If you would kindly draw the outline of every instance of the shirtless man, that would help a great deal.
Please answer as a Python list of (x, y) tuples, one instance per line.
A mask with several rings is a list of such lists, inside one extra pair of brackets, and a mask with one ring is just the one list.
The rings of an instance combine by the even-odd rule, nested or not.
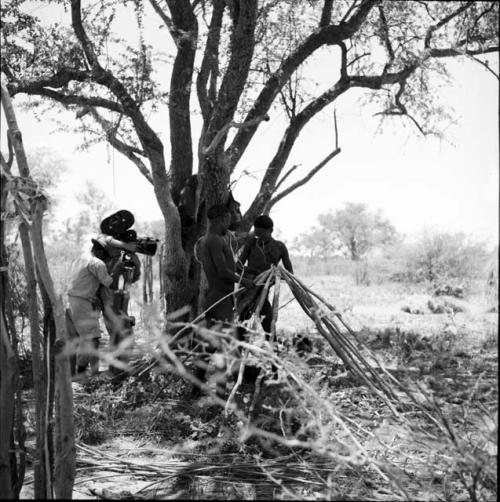
[[(283, 242), (276, 240), (272, 237), (273, 227), (273, 221), (268, 215), (261, 215), (254, 221), (254, 236), (249, 238), (246, 242), (239, 257), (239, 261), (244, 268), (244, 276), (252, 279), (268, 269), (273, 265), (277, 265), (281, 261), (285, 269), (293, 274), (293, 268), (289, 256), (288, 250), (286, 246)], [(261, 313), (264, 317), (262, 324), (264, 330), (267, 334), (271, 331), (272, 313), (272, 306), (266, 297)], [(244, 312), (241, 317), (245, 319), (249, 317), (250, 312)], [(268, 334), (265, 338), (269, 338)]]
[[(203, 307), (207, 311), (206, 318), (208, 327), (218, 324), (232, 322), (234, 301), (233, 293), (235, 283), (240, 282), (240, 277), (235, 272), (235, 264), (232, 252), (224, 237), (228, 230), (231, 220), (230, 211), (224, 205), (214, 205), (208, 209), (208, 228), (205, 236), (198, 242), (198, 256), (201, 262), (208, 281), (208, 292)], [(204, 356), (200, 362), (202, 366), (196, 368), (195, 375), (200, 381), (204, 381), (206, 376), (206, 367), (208, 363), (208, 357)], [(219, 377), (217, 388), (217, 393), (221, 398), (224, 394), (223, 383)], [(246, 287), (253, 287), (253, 281), (247, 278), (243, 278), (240, 283)], [(226, 369), (221, 361), (218, 368), (219, 375)], [(195, 397), (199, 392), (199, 388), (195, 387), (192, 392)], [(213, 346), (208, 351), (213, 353), (218, 349)], [(221, 298), (225, 298), (214, 306), (210, 307)]]

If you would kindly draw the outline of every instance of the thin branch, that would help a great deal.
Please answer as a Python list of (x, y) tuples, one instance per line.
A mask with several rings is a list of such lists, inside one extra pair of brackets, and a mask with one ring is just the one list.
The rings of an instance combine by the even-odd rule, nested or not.
[(358, 1), (354, 0), (342, 18), (340, 22), (342, 23), (346, 21), (348, 17), (354, 9), (355, 8), (357, 7), (357, 2)]
[(430, 49), (430, 43), (434, 32), (457, 16), (461, 13), (468, 9), (474, 2), (470, 1), (451, 13), (447, 16), (441, 20), (434, 24), (429, 27), (426, 33), (424, 41), (424, 46), (426, 49)]
[(30, 91), (21, 91), (30, 95), (36, 95), (49, 98), (59, 102), (65, 106), (74, 105), (78, 105), (84, 107), (96, 107), (105, 108), (111, 111), (119, 113), (125, 113), (123, 107), (117, 102), (95, 96), (87, 97), (70, 94), (66, 94), (62, 92), (50, 89), (42, 88), (36, 90), (33, 86)]
[(176, 37), (175, 32), (175, 28), (173, 23), (171, 19), (159, 5), (157, 1), (155, 0), (149, 0), (153, 8), (160, 17), (167, 27), (169, 31), (169, 32), (174, 40), (174, 42)]
[(482, 61), (479, 59), (471, 55), (467, 55), (469, 56), (469, 58), (478, 63), (488, 70), (491, 73), (498, 79), (500, 80), (500, 75), (495, 72), (489, 65), (488, 62)]
[(275, 193), (283, 183), (300, 165), (301, 164), (295, 164), (297, 165), (293, 165), (283, 176), (277, 183), (273, 191), (273, 193)]
[(341, 148), (337, 148), (328, 155), (328, 156), (309, 172), (306, 176), (299, 180), (283, 191), (275, 196), (266, 204), (267, 208), (274, 206), (277, 202), (298, 188), (305, 184), (316, 174), (333, 158), (341, 152)]
[(247, 128), (257, 124), (263, 121), (268, 121), (270, 117), (266, 114), (251, 120), (241, 123), (236, 122), (232, 121), (227, 124), (220, 129), (215, 136), (211, 142), (209, 146), (201, 149), (201, 153), (204, 155), (209, 155), (214, 152), (217, 147), (223, 139), (228, 131), (231, 127), (241, 129)]
[(338, 142), (338, 131), (337, 122), (336, 109), (334, 108), (333, 116), (334, 118), (334, 124), (335, 142), (335, 149), (337, 150), (339, 149)]
[(347, 64), (346, 68), (348, 68), (358, 61), (359, 60), (363, 58), (364, 57), (369, 56), (372, 54), (369, 52), (365, 52), (367, 53), (363, 53), (357, 56), (351, 61)]
[(145, 153), (141, 150), (118, 139), (117, 136), (117, 130), (119, 126), (119, 120), (115, 126), (105, 119), (94, 109), (90, 109), (89, 111), (97, 122), (98, 122), (106, 134), (106, 137), (108, 141), (117, 151), (121, 153), (135, 164), (141, 173), (152, 185), (154, 184), (152, 176), (149, 170), (141, 159), (135, 154), (145, 156)]

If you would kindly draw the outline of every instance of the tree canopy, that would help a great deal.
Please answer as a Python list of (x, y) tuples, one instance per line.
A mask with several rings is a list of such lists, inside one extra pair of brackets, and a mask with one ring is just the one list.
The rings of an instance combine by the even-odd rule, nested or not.
[[(65, 23), (43, 23), (27, 9), (24, 0), (13, 0), (2, 3), (2, 68), (11, 95), (31, 95), (33, 105), (52, 106), (54, 102), (75, 112), (75, 125), (88, 144), (104, 140), (129, 159), (152, 185), (165, 219), (167, 274), (180, 291), (190, 280), (193, 241), (183, 242), (178, 206), (182, 189), (195, 172), (200, 180), (200, 202), (192, 231), (195, 236), (204, 230), (206, 206), (227, 200), (231, 177), (261, 124), (280, 109), (285, 109), (289, 122), (263, 175), (258, 193), (244, 215), (244, 227), (248, 229), (257, 214), (270, 212), (275, 204), (304, 184), (341, 152), (336, 122), (334, 141), (326, 139), (324, 159), (301, 177), (287, 163), (294, 144), (309, 121), (351, 89), (364, 89), (366, 98), (380, 106), (380, 118), (408, 120), (420, 134), (439, 134), (439, 121), (447, 116), (431, 86), (432, 78), (447, 76), (446, 59), (453, 57), (472, 58), (487, 66), (481, 55), (498, 52), (498, 2), (450, 2), (354, 0), (350, 1), (244, 0), (153, 0), (142, 2), (138, 0), (85, 2), (48, 1), (67, 10)], [(320, 50), (328, 50), (332, 58), (331, 86), (322, 91), (310, 85), (313, 75), (304, 74), (305, 63)], [(166, 27), (165, 44), (152, 46), (147, 27), (154, 15)], [(119, 22), (125, 10), (136, 17), (137, 35), (119, 33)], [(150, 118), (166, 103), (169, 121), (162, 117), (160, 129)], [(195, 114), (201, 116), (201, 134), (195, 139), (192, 126)], [(186, 303), (191, 295), (170, 299), (173, 308)], [(165, 131), (169, 130), (170, 158), (165, 156)], [(167, 69), (169, 83), (159, 71), (160, 67)]]

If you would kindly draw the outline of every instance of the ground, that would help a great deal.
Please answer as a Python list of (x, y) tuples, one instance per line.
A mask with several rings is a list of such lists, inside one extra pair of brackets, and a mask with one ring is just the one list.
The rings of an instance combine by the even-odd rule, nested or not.
[[(423, 286), (389, 282), (370, 286), (357, 286), (351, 277), (320, 276), (303, 278), (305, 283), (337, 307), (365, 344), (382, 360), (393, 376), (414, 389), (420, 385), (423, 409), (400, 409), (398, 418), (347, 370), (302, 311), (286, 288), (282, 292), (278, 327), (279, 349), (287, 362), (278, 382), (264, 381), (259, 389), (252, 385), (243, 385), (233, 398), (241, 411), (268, 436), (251, 435), (240, 415), (225, 411), (205, 398), (195, 401), (189, 399), (190, 385), (174, 372), (165, 374), (156, 367), (117, 385), (103, 379), (75, 387), (75, 420), (78, 432), (77, 469), (74, 498), (133, 498), (244, 499), (294, 498), (340, 500), (416, 500), (496, 500), (496, 451), (498, 396), (498, 316), (485, 305), (480, 284), (474, 284), (463, 299), (431, 298)], [(130, 307), (138, 319), (136, 333), (138, 354), (155, 346), (154, 316), (155, 305), (142, 309), (137, 302)], [(313, 342), (313, 351), (299, 356), (289, 346), (296, 333), (307, 334)], [(29, 471), (23, 495), (32, 496), (32, 475)], [(137, 361), (137, 367), (147, 368), (147, 356)], [(431, 313), (437, 302), (441, 302), (443, 313)]]

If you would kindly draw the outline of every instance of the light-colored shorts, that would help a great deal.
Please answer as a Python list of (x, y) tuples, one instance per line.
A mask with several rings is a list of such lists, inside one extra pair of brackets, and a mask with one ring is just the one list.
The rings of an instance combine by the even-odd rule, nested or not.
[[(78, 366), (85, 366), (89, 363), (92, 363), (97, 356), (92, 354), (95, 350), (101, 335), (99, 320), (100, 310), (93, 305), (90, 301), (79, 297), (69, 296), (68, 299), (70, 317), (75, 330), (68, 330), (69, 338), (73, 338), (73, 342), (76, 344), (77, 362)], [(75, 335), (79, 338), (74, 340)]]

